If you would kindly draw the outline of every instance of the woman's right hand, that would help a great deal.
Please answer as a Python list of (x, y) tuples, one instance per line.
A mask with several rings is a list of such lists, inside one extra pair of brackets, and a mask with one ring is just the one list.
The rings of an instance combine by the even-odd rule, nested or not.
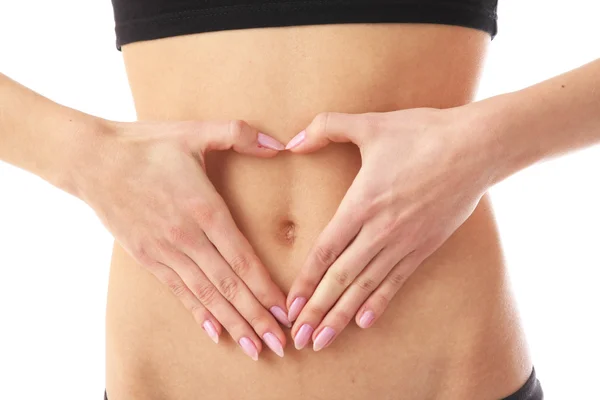
[(205, 122), (190, 121), (174, 122), (116, 122), (101, 120), (101, 128), (86, 148), (91, 149), (75, 156), (71, 171), (75, 194), (92, 207), (115, 238), (131, 256), (171, 290), (216, 343), (224, 327), (248, 355), (255, 360), (262, 349), (261, 338), (276, 353), (282, 357), (286, 339), (274, 316), (284, 325), (290, 326), (285, 309), (286, 297), (274, 282), (246, 239), (238, 229), (224, 201), (205, 174), (205, 153), (212, 150), (232, 150), (250, 156), (271, 157), (284, 148), (282, 144), (241, 121)]

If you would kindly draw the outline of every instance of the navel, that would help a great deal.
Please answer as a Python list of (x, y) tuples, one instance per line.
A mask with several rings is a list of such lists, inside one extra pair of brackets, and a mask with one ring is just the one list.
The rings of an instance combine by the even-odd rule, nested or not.
[(277, 239), (280, 242), (284, 245), (288, 246), (292, 246), (294, 244), (296, 237), (296, 223), (292, 219), (288, 218), (282, 218), (278, 224), (276, 233)]

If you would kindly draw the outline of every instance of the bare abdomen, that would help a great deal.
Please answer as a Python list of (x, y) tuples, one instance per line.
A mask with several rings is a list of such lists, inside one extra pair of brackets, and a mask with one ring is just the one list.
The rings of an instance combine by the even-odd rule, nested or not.
[[(258, 364), (247, 358), (230, 338), (215, 346), (167, 289), (163, 287), (116, 245), (111, 270), (107, 315), (107, 387), (110, 400), (198, 399), (211, 400), (400, 399), (494, 399), (511, 393), (525, 381), (531, 369), (509, 291), (489, 199), (485, 196), (471, 218), (412, 276), (375, 327), (364, 331), (351, 324), (329, 348), (317, 354), (308, 349), (298, 352), (289, 345), (283, 360), (263, 350)], [(387, 111), (415, 107), (449, 107), (469, 102), (473, 97), (489, 36), (467, 28), (428, 25), (385, 25), (313, 26), (233, 31), (177, 37), (123, 46), (123, 51), (139, 119), (243, 119), (285, 143), (322, 111), (352, 112)], [(230, 152), (212, 153), (207, 164), (209, 176), (228, 204), (237, 223), (280, 286), (287, 291), (314, 240), (332, 216), (360, 166), (360, 156), (356, 146), (336, 144), (309, 155), (280, 154), (273, 159), (255, 159)]]

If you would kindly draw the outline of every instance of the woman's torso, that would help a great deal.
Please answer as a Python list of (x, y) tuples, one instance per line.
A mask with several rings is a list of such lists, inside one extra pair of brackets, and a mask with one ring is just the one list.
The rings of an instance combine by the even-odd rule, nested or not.
[[(263, 350), (258, 364), (246, 357), (232, 340), (225, 339), (215, 346), (173, 295), (115, 244), (110, 277), (107, 311), (107, 391), (110, 400), (209, 400), (406, 399), (497, 399), (516, 391), (532, 371), (508, 283), (489, 199), (486, 194), (472, 216), (408, 281), (373, 328), (364, 331), (351, 324), (327, 350), (316, 353), (309, 349), (297, 351), (288, 345), (284, 359)], [(358, 113), (426, 106), (444, 108), (472, 101), (489, 39), (487, 33), (457, 26), (414, 24), (349, 24), (257, 29), (204, 33), (123, 45), (123, 53), (139, 120), (242, 119), (285, 143), (322, 111)], [(229, 206), (237, 223), (282, 289), (287, 292), (312, 243), (331, 217), (361, 165), (358, 149), (349, 144), (333, 144), (311, 155), (280, 154), (273, 159), (250, 158), (230, 152), (210, 153), (206, 171)], [(293, 226), (294, 240), (285, 234)]]

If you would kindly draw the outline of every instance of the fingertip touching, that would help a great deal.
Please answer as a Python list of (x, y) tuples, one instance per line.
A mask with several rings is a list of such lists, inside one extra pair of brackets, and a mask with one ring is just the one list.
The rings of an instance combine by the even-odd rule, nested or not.
[(289, 141), (285, 147), (286, 150), (290, 150), (296, 148), (302, 144), (305, 141), (306, 137), (306, 130), (302, 130), (301, 132), (296, 135)]
[(280, 142), (274, 138), (270, 136), (263, 133), (259, 132), (257, 136), (257, 140), (259, 145), (259, 147), (263, 147), (271, 150), (280, 151), (285, 149), (285, 146)]

